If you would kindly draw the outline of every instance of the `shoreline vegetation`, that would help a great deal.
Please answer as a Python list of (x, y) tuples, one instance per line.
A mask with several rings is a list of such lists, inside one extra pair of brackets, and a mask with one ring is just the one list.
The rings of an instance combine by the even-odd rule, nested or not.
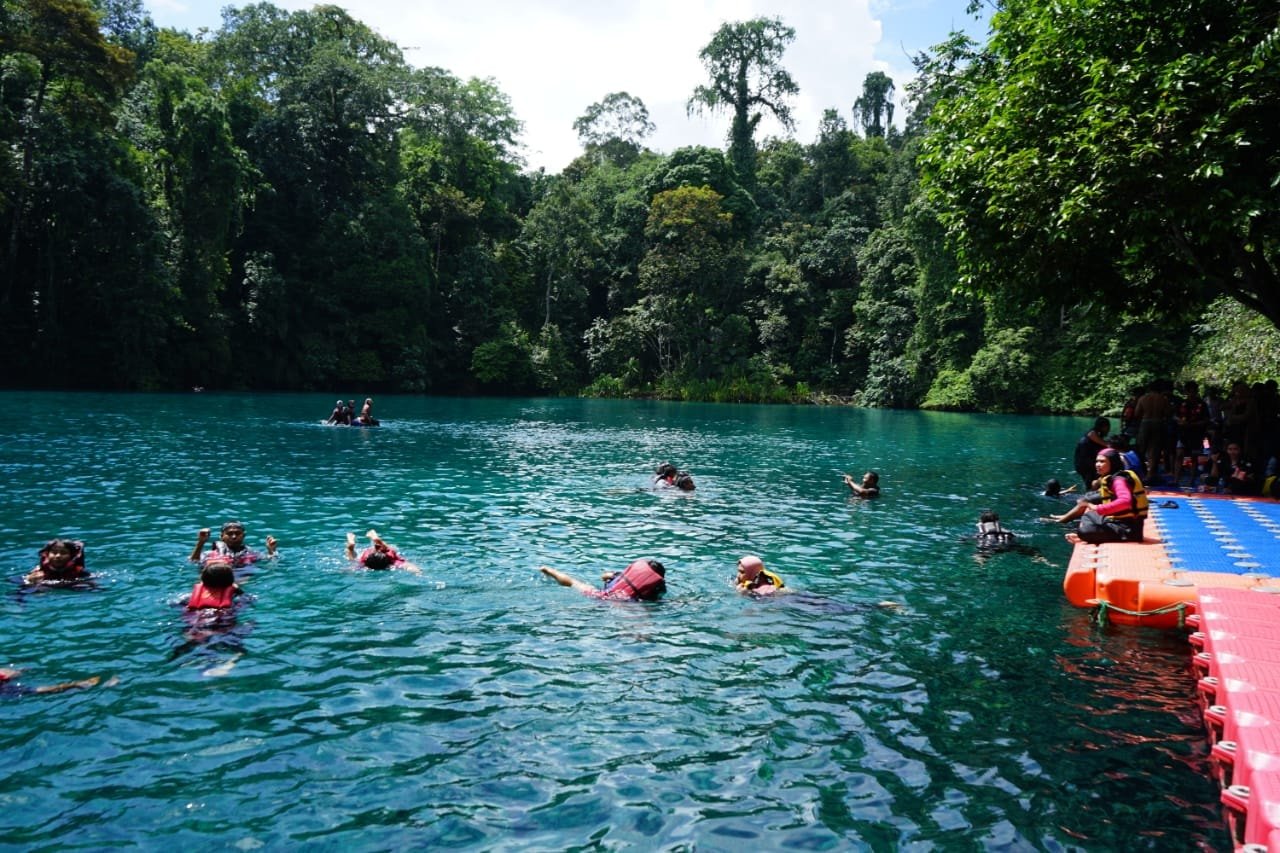
[[(0, 387), (149, 391), (195, 388), (457, 395), (539, 395), (835, 405), (1003, 413), (1098, 414), (1154, 379), (1222, 388), (1280, 377), (1280, 204), (1270, 152), (1280, 150), (1280, 69), (1275, 3), (1194, 1), (1175, 15), (1167, 0), (1102, 0), (1085, 10), (1032, 0), (1015, 15), (993, 14), (987, 45), (957, 35), (917, 57), (911, 82), (872, 72), (824, 115), (814, 139), (754, 136), (762, 108), (790, 129), (792, 100), (803, 91), (783, 59), (797, 32), (781, 18), (723, 22), (699, 53), (707, 80), (690, 91), (689, 109), (727, 121), (726, 147), (647, 148), (654, 126), (638, 93), (606, 92), (574, 122), (582, 154), (557, 175), (525, 168), (517, 110), (494, 82), (409, 64), (401, 47), (334, 5), (291, 12), (266, 3), (227, 8), (217, 32), (159, 30), (140, 3), (14, 0), (4, 22), (0, 138), (12, 166), (0, 179), (0, 323), (8, 336)], [(1090, 84), (1078, 68), (1115, 68)], [(750, 70), (744, 90), (733, 69)]]

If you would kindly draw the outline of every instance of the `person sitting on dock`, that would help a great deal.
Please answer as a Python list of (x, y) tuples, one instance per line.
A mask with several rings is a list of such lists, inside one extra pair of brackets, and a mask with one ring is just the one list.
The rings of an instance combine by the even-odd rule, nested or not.
[(1080, 518), (1080, 525), (1076, 537), (1081, 541), (1097, 544), (1108, 542), (1137, 542), (1142, 540), (1144, 524), (1149, 504), (1146, 492), (1141, 480), (1133, 471), (1125, 469), (1121, 455), (1114, 449), (1107, 449), (1097, 454), (1095, 464), (1099, 485), (1096, 502), (1092, 494), (1081, 498), (1073, 509), (1061, 515), (1050, 517), (1054, 522), (1065, 523)]

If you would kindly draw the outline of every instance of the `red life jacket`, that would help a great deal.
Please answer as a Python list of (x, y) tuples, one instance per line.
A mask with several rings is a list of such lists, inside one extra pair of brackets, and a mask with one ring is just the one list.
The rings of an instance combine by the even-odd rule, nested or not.
[(601, 598), (620, 600), (656, 600), (665, 590), (665, 578), (656, 572), (646, 560), (641, 559), (633, 562), (621, 573), (609, 581), (608, 585), (601, 594)]
[(192, 610), (208, 608), (228, 608), (234, 605), (234, 597), (237, 591), (234, 585), (218, 590), (206, 588), (203, 584), (198, 582), (193, 587), (187, 608)]

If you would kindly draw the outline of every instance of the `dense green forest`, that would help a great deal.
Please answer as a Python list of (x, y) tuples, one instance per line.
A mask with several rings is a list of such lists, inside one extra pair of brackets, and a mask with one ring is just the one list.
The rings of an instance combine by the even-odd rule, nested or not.
[(653, 128), (643, 101), (625, 92), (604, 93), (575, 123), (583, 153), (559, 175), (526, 169), (519, 155), (521, 122), (494, 82), (407, 64), (400, 48), (334, 5), (290, 13), (266, 3), (226, 9), (220, 30), (193, 34), (156, 28), (138, 0), (0, 0), (0, 321), (7, 337), (0, 387), (158, 390), (202, 387), (379, 392), (650, 395), (682, 399), (765, 401), (843, 400), (871, 406), (1078, 412), (1114, 408), (1132, 386), (1153, 378), (1193, 378), (1210, 385), (1280, 376), (1280, 9), (1273, 0), (999, 0), (986, 45), (958, 35), (915, 58), (918, 76), (907, 85), (873, 72), (826, 112), (816, 139), (756, 138), (764, 114), (792, 128), (789, 103), (800, 91), (784, 63), (794, 31), (777, 18), (725, 23), (700, 52), (707, 80), (689, 93), (689, 108), (730, 118), (725, 150), (693, 146), (662, 154), (644, 146)]

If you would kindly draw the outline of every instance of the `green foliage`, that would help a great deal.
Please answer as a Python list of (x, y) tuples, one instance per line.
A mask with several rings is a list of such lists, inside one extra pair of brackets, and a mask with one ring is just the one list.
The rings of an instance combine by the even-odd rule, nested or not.
[(968, 384), (972, 390), (975, 403), (981, 410), (996, 412), (1018, 412), (1031, 410), (1037, 400), (1042, 369), (1033, 344), (1038, 337), (1035, 329), (1028, 327), (1014, 329), (1005, 328), (997, 330), (974, 356), (968, 371)]
[(932, 106), (922, 162), (925, 182), (955, 248), (965, 283), (984, 292), (1041, 296), (1066, 307), (1081, 299), (1101, 299), (1118, 309), (1135, 302), (1165, 304), (1202, 303), (1206, 295), (1229, 294), (1280, 324), (1280, 279), (1275, 266), (1280, 217), (1275, 195), (1277, 170), (1273, 155), (1280, 145), (1280, 64), (1259, 59), (1259, 48), (1277, 26), (1277, 9), (1270, 0), (1225, 4), (1210, 0), (1192, 0), (1175, 9), (1162, 0), (1071, 0), (1061, 3), (1015, 0), (992, 17), (992, 42), (977, 54), (955, 41), (924, 69), (943, 94)]
[(787, 100), (799, 93), (799, 88), (780, 63), (787, 46), (795, 38), (795, 31), (778, 19), (757, 18), (748, 21), (723, 24), (699, 54), (711, 84), (697, 86), (688, 103), (688, 112), (732, 110), (733, 118), (730, 133), (729, 156), (741, 181), (752, 183), (755, 177), (755, 155), (754, 132), (765, 112), (770, 112), (787, 130), (794, 126)]
[(1217, 386), (1228, 389), (1237, 380), (1253, 383), (1280, 377), (1280, 331), (1264, 317), (1229, 298), (1220, 298), (1210, 305), (1201, 324), (1196, 327), (1192, 350), (1180, 378), (1197, 380), (1202, 387)]

